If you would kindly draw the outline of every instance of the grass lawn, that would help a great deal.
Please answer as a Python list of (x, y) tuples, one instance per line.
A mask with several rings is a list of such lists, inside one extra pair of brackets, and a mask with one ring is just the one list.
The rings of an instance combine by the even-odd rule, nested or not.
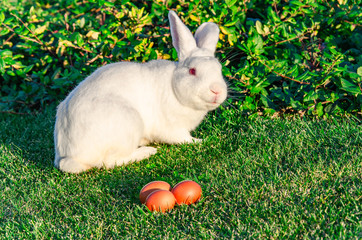
[[(109, 170), (97, 169), (77, 175), (62, 173), (53, 167), (53, 141), (54, 109), (36, 116), (0, 115), (0, 226), (0, 239), (124, 239), (128, 238), (145, 239), (200, 239), (281, 238), (298, 239), (303, 237), (334, 239), (362, 239), (362, 180), (362, 125), (356, 120), (349, 119), (321, 121), (271, 119), (257, 118), (252, 120), (240, 115), (234, 110), (210, 114), (193, 135), (206, 140), (203, 144), (189, 145), (158, 145), (158, 154), (140, 162)], [(165, 214), (150, 213), (138, 200), (138, 194), (142, 186), (153, 180), (164, 180), (173, 185), (184, 179), (192, 179), (202, 186), (203, 196), (200, 202), (191, 206), (180, 206)]]

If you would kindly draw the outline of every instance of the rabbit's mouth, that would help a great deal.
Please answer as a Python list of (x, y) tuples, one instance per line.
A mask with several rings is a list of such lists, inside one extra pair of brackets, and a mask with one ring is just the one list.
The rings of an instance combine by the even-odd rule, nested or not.
[(215, 95), (211, 100), (205, 101), (208, 108), (210, 109), (214, 109), (218, 107), (223, 101), (221, 98), (221, 96), (217, 95)]
[(219, 97), (220, 99), (220, 95), (215, 95), (213, 100), (212, 103), (213, 104), (220, 104)]
[(214, 93), (211, 98), (211, 101), (208, 102), (211, 104), (217, 106), (221, 104), (225, 99), (225, 97), (223, 93), (224, 92), (212, 92)]

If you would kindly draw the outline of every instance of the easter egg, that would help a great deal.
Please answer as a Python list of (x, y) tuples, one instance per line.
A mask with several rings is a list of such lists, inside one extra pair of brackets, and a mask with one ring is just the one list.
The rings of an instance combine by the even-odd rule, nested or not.
[(150, 211), (166, 212), (167, 211), (173, 209), (174, 205), (176, 204), (176, 200), (173, 194), (168, 190), (157, 190), (152, 193), (147, 197), (146, 202), (145, 204)]
[(170, 191), (171, 190), (171, 186), (167, 182), (161, 181), (154, 181), (147, 184), (141, 189), (139, 197), (142, 204), (146, 202), (147, 197), (153, 192), (159, 190), (166, 190)]
[(179, 183), (173, 188), (171, 192), (172, 192), (176, 199), (176, 201), (179, 205), (181, 204), (185, 204), (189, 205), (196, 202), (197, 201), (201, 198), (202, 191), (201, 186), (197, 183), (193, 181), (189, 180), (186, 180)]

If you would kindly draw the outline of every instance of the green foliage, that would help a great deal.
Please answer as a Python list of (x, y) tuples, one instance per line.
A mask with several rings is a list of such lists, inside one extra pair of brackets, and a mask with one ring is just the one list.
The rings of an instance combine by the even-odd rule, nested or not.
[(269, 1), (260, 12), (258, 11), (255, 18), (247, 18), (240, 34), (245, 34), (237, 46), (242, 52), (240, 61), (231, 62), (229, 75), (238, 80), (237, 84), (237, 91), (244, 90), (244, 96), (241, 101), (241, 108), (253, 112), (258, 109), (270, 114), (281, 111), (321, 116), (333, 114), (356, 113), (361, 114), (362, 92), (362, 66), (362, 33), (361, 29), (362, 17), (361, 4), (356, 1), (328, 1), (290, 1), (282, 3), (282, 1)]
[(217, 56), (224, 62), (224, 74), (230, 82), (232, 99), (228, 100), (245, 112), (252, 114), (271, 114), (287, 112), (320, 116), (335, 114), (341, 115), (347, 113), (362, 114), (362, 15), (361, 0), (316, 1), (246, 0), (241, 1), (197, 0), (187, 2), (154, 0), (154, 1), (105, 0), (19, 1), (4, 0), (0, 13), (0, 72), (1, 76), (0, 103), (0, 111), (13, 112), (31, 112), (64, 98), (71, 89), (99, 66), (116, 61), (137, 61), (142, 62), (154, 59), (167, 59), (176, 60), (176, 53), (171, 45), (167, 17), (168, 9), (175, 9), (193, 32), (201, 22), (214, 21), (219, 25), (221, 30)]

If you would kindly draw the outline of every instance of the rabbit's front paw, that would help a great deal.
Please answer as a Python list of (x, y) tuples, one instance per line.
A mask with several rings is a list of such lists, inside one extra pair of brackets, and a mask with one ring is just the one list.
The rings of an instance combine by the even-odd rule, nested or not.
[(149, 157), (157, 153), (157, 149), (153, 147), (144, 146), (137, 149), (133, 152), (132, 157), (136, 160), (141, 160)]
[(72, 173), (79, 173), (87, 170), (91, 168), (90, 167), (78, 162), (71, 158), (67, 157), (66, 158), (62, 158), (59, 162), (59, 169), (62, 171)]
[(116, 163), (117, 167), (118, 166), (129, 163), (130, 162), (134, 162), (142, 160), (147, 158), (157, 153), (157, 149), (153, 147), (143, 146), (138, 148), (132, 153), (132, 154), (126, 157), (118, 159)]

